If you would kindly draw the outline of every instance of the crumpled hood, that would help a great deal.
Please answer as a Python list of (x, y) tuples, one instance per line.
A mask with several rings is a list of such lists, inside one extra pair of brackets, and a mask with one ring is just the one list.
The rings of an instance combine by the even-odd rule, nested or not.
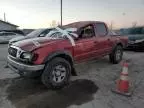
[(45, 45), (51, 44), (57, 42), (57, 41), (61, 41), (63, 39), (53, 39), (46, 37), (41, 37), (37, 38), (27, 39), (20, 41), (19, 41), (13, 44), (13, 45), (18, 47), (25, 51), (31, 51), (41, 47)]

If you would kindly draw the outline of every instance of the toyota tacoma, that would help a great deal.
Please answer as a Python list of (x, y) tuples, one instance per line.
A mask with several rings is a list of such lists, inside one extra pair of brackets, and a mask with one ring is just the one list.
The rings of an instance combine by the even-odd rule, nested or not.
[[(69, 82), (70, 76), (72, 75), (76, 75), (75, 66), (75, 64), (102, 57), (108, 55), (109, 55), (110, 62), (114, 63), (114, 64), (118, 63), (122, 60), (123, 52), (123, 48), (127, 46), (128, 40), (128, 38), (123, 36), (118, 35), (118, 36), (114, 35), (114, 36), (110, 33), (107, 26), (104, 22), (96, 21), (79, 21), (81, 22), (76, 22), (66, 25), (65, 25), (51, 33), (51, 35), (44, 37), (29, 39), (17, 42), (12, 45), (8, 48), (8, 66), (13, 70), (22, 76), (37, 76), (41, 77), (41, 82), (49, 88), (57, 88), (62, 87)], [(70, 28), (74, 28), (76, 30), (69, 31)]]

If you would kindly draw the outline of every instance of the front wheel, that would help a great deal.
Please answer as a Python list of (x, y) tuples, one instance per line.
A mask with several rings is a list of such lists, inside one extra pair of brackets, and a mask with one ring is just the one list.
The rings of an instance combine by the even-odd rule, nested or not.
[(120, 45), (116, 46), (116, 47), (113, 51), (109, 56), (110, 61), (114, 64), (115, 64), (119, 63), (122, 59), (123, 53), (123, 49), (121, 45)]
[(45, 85), (49, 88), (58, 88), (62, 87), (68, 83), (70, 78), (71, 71), (71, 67), (70, 63), (66, 60), (62, 58), (58, 57), (55, 58), (51, 60), (51, 61), (47, 63), (43, 73), (41, 77), (41, 79), (44, 85)]

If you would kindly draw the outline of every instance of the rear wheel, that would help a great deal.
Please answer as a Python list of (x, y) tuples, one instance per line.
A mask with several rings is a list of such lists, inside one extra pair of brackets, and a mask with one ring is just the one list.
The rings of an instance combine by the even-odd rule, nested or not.
[(55, 58), (51, 60), (51, 61), (47, 63), (43, 73), (41, 77), (41, 79), (44, 85), (45, 85), (49, 88), (58, 88), (62, 87), (67, 84), (69, 83), (70, 76), (71, 72), (71, 67), (70, 63), (66, 60), (62, 58), (58, 57)]
[(120, 45), (116, 46), (116, 47), (113, 51), (109, 56), (110, 62), (113, 62), (111, 63), (115, 64), (119, 63), (122, 59), (123, 53), (123, 49), (121, 45)]

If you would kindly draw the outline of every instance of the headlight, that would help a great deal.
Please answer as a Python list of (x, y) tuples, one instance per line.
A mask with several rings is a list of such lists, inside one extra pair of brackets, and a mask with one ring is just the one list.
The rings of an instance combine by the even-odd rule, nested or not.
[(128, 44), (134, 44), (135, 42), (135, 40), (130, 40), (129, 39)]
[(23, 59), (31, 60), (32, 58), (32, 54), (28, 52), (25, 52), (21, 54), (20, 58)]
[(28, 60), (30, 62), (37, 60), (38, 56), (38, 54), (33, 53), (35, 54), (33, 54), (29, 52), (23, 52), (20, 56), (21, 59)]
[(9, 47), (14, 43), (17, 41), (9, 41), (8, 45)]

